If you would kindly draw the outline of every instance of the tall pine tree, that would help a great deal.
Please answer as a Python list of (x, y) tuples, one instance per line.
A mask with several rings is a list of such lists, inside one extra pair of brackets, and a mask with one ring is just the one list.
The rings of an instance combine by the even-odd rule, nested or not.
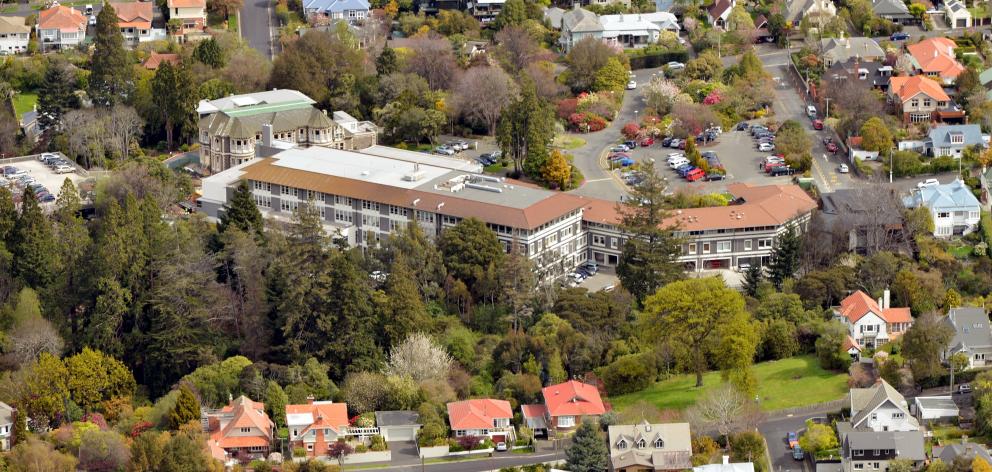
[(40, 207), (33, 190), (27, 187), (24, 192), (20, 214), (13, 228), (11, 251), (14, 257), (14, 273), (31, 287), (44, 288), (54, 279), (58, 265), (58, 249), (53, 234), (51, 223)]
[(73, 93), (76, 81), (68, 63), (64, 60), (55, 58), (51, 62), (46, 70), (44, 79), (38, 92), (38, 123), (42, 131), (52, 130), (58, 130), (61, 125), (63, 116), (72, 108), (75, 100)]
[(94, 104), (107, 107), (120, 103), (126, 103), (131, 99), (135, 85), (135, 81), (132, 58), (130, 52), (124, 46), (123, 38), (118, 23), (118, 18), (115, 10), (109, 3), (105, 3), (97, 18), (97, 23), (95, 28), (94, 47), (90, 71), (88, 92)]
[(800, 265), (800, 258), (802, 246), (802, 239), (793, 226), (789, 225), (785, 233), (781, 234), (776, 238), (774, 251), (773, 251), (769, 268), (769, 279), (775, 286), (780, 288), (783, 281), (794, 276), (799, 269)]
[(504, 154), (513, 159), (516, 172), (523, 172), (530, 176), (540, 178), (540, 173), (548, 156), (549, 148), (554, 136), (554, 115), (548, 103), (537, 95), (535, 85), (531, 79), (525, 77), (522, 81), (520, 96), (515, 102), (511, 103), (503, 113), (497, 127), (497, 141)]
[(198, 101), (197, 88), (188, 69), (184, 66), (174, 66), (167, 62), (163, 62), (158, 69), (152, 79), (152, 95), (153, 103), (159, 111), (165, 124), (167, 142), (169, 149), (173, 149), (175, 138), (175, 132), (179, 132), (181, 137), (195, 129), (195, 111)]
[(389, 303), (388, 309), (383, 313), (389, 316), (382, 321), (384, 335), (383, 346), (395, 346), (409, 334), (416, 331), (423, 331), (429, 326), (430, 320), (425, 306), (420, 296), (414, 274), (404, 254), (398, 253), (394, 260), (386, 284), (386, 293)]
[(587, 420), (582, 423), (576, 431), (571, 444), (566, 451), (566, 468), (573, 472), (601, 472), (607, 470), (608, 466), (609, 453), (604, 440), (600, 435), (594, 423)]
[(248, 186), (247, 181), (241, 181), (234, 193), (229, 204), (225, 205), (224, 210), (221, 214), (218, 227), (218, 231), (223, 232), (228, 227), (232, 225), (244, 232), (251, 233), (261, 236), (264, 226), (263, 218), (261, 213), (258, 209), (251, 191)]
[(333, 315), (333, 325), (336, 335), (330, 345), (333, 356), (332, 368), (335, 372), (337, 378), (343, 378), (345, 372), (374, 371), (381, 369), (382, 351), (375, 343), (375, 333), (377, 329), (375, 314), (372, 304), (373, 292), (369, 284), (368, 277), (362, 273), (350, 254), (346, 253), (338, 253), (331, 260), (329, 272), (331, 283), (326, 299), (327, 304)]

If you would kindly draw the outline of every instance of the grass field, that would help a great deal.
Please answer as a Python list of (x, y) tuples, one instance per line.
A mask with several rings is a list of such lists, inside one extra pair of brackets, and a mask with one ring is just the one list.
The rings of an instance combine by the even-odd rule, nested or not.
[(13, 96), (13, 105), (18, 118), (24, 113), (32, 110), (38, 99), (37, 95), (33, 93), (18, 93)]
[[(795, 407), (839, 399), (847, 393), (847, 374), (827, 371), (820, 368), (815, 357), (810, 355), (756, 364), (753, 368), (758, 381), (758, 392), (762, 409), (768, 411)], [(683, 409), (691, 406), (702, 393), (719, 385), (721, 381), (719, 372), (709, 372), (704, 375), (704, 387), (695, 388), (695, 375), (680, 375), (655, 384), (641, 391), (609, 398), (615, 410), (622, 410), (640, 401), (646, 401), (662, 409)]]
[(554, 139), (552, 146), (558, 148), (565, 150), (573, 150), (583, 146), (587, 143), (585, 140), (578, 137), (566, 135), (557, 135)]

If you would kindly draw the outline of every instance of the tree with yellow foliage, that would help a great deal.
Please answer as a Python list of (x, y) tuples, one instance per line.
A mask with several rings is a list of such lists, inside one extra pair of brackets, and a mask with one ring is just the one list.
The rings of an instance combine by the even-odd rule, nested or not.
[(972, 472), (992, 472), (992, 466), (986, 461), (979, 456), (977, 454), (972, 462)]
[(542, 177), (546, 182), (557, 185), (560, 190), (567, 190), (571, 182), (571, 165), (565, 155), (560, 151), (555, 148), (550, 154), (541, 171)]

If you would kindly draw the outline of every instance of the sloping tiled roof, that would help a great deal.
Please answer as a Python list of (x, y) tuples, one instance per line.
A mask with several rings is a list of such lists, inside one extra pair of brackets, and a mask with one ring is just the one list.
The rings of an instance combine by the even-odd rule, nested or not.
[(591, 385), (571, 380), (555, 385), (545, 387), (542, 392), (546, 406), (551, 417), (564, 416), (599, 415), (607, 412), (597, 388)]
[(888, 323), (911, 322), (912, 319), (909, 308), (893, 308), (881, 309), (877, 302), (862, 291), (858, 290), (847, 297), (841, 303), (838, 312), (843, 317), (848, 319), (850, 323), (855, 323), (869, 313), (874, 313)]
[(16, 16), (0, 16), (0, 33), (7, 34), (30, 33), (31, 27), (25, 24), (25, 18)]
[[(253, 401), (242, 395), (220, 410), (221, 415), (231, 414), (232, 418), (223, 428), (218, 427), (210, 432), (210, 440), (223, 449), (257, 446), (269, 446), (273, 432), (274, 425), (265, 412), (263, 403)], [(259, 431), (253, 436), (231, 436), (238, 428), (254, 428)]]
[(922, 71), (927, 72), (938, 72), (942, 78), (949, 79), (956, 78), (965, 68), (957, 62), (954, 52), (956, 44), (953, 40), (943, 37), (933, 37), (905, 47), (916, 61)]
[(821, 40), (821, 47), (824, 52), (824, 56), (828, 57), (832, 62), (845, 62), (852, 58), (871, 59), (879, 59), (885, 57), (885, 52), (874, 39), (863, 37), (848, 37), (844, 38), (830, 38)]
[(524, 418), (543, 418), (547, 412), (546, 406), (542, 404), (529, 404), (525, 405), (521, 405), (522, 414)]
[(347, 427), (349, 423), (347, 412), (347, 405), (343, 403), (319, 401), (311, 404), (294, 404), (286, 405), (286, 409), (287, 419), (291, 414), (294, 419), (307, 419), (310, 421), (291, 422), (291, 424), (305, 427), (298, 435), (302, 435), (312, 429), (316, 429), (329, 428), (340, 434), (342, 428)]
[(512, 419), (513, 415), (511, 404), (507, 400), (485, 399), (474, 399), (447, 403), (447, 408), (451, 430), (484, 429), (494, 427), (494, 419)]
[(142, 65), (148, 70), (155, 70), (160, 66), (162, 62), (168, 62), (174, 65), (179, 65), (181, 61), (180, 55), (172, 53), (160, 53), (152, 52)]
[(206, 8), (206, 0), (168, 0), (167, 3), (168, 8)]
[(903, 103), (922, 93), (931, 98), (938, 101), (950, 101), (949, 97), (937, 82), (924, 76), (919, 75), (910, 77), (903, 76), (890, 78), (890, 92), (898, 96)]
[(135, 1), (137, 2), (119, 3), (110, 3), (116, 12), (118, 19), (118, 23), (119, 27), (131, 27), (149, 29), (153, 18), (153, 2), (147, 2)]
[(983, 347), (992, 347), (992, 330), (989, 317), (984, 308), (976, 307), (957, 307), (951, 308), (943, 322), (954, 330), (954, 336), (950, 344), (952, 350), (957, 351), (966, 348), (970, 350)]
[(733, 8), (732, 1), (730, 0), (716, 0), (709, 8), (707, 11), (710, 17), (714, 19), (721, 18), (729, 11)]
[(873, 0), (872, 5), (874, 11), (876, 15), (891, 18), (909, 18), (913, 16), (908, 12), (908, 7), (900, 0)]
[[(974, 124), (966, 125), (942, 125), (933, 127), (928, 134), (928, 141), (935, 147), (945, 146), (962, 147), (981, 144), (983, 143), (981, 129), (980, 125)], [(955, 134), (959, 134), (963, 139), (963, 143), (951, 143), (951, 136)]]
[(60, 5), (56, 5), (39, 13), (39, 17), (38, 24), (40, 29), (58, 29), (62, 31), (72, 31), (85, 30), (86, 18), (81, 12), (72, 8)]

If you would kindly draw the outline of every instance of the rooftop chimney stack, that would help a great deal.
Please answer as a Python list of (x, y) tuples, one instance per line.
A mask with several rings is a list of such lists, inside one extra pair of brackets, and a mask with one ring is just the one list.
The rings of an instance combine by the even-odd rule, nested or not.
[(307, 401), (308, 404), (311, 405), (314, 403), (315, 399), (314, 395), (311, 394), (306, 397)]
[(730, 463), (729, 461), (730, 457), (727, 455), (723, 455), (722, 458), (722, 462), (724, 465), (728, 465)]
[(887, 288), (886, 288), (883, 293), (883, 297), (884, 305), (881, 307), (884, 309), (889, 309), (890, 307), (891, 294), (889, 289)]
[(274, 138), (272, 125), (268, 123), (262, 125), (262, 144), (267, 147), (271, 147), (273, 143)]

